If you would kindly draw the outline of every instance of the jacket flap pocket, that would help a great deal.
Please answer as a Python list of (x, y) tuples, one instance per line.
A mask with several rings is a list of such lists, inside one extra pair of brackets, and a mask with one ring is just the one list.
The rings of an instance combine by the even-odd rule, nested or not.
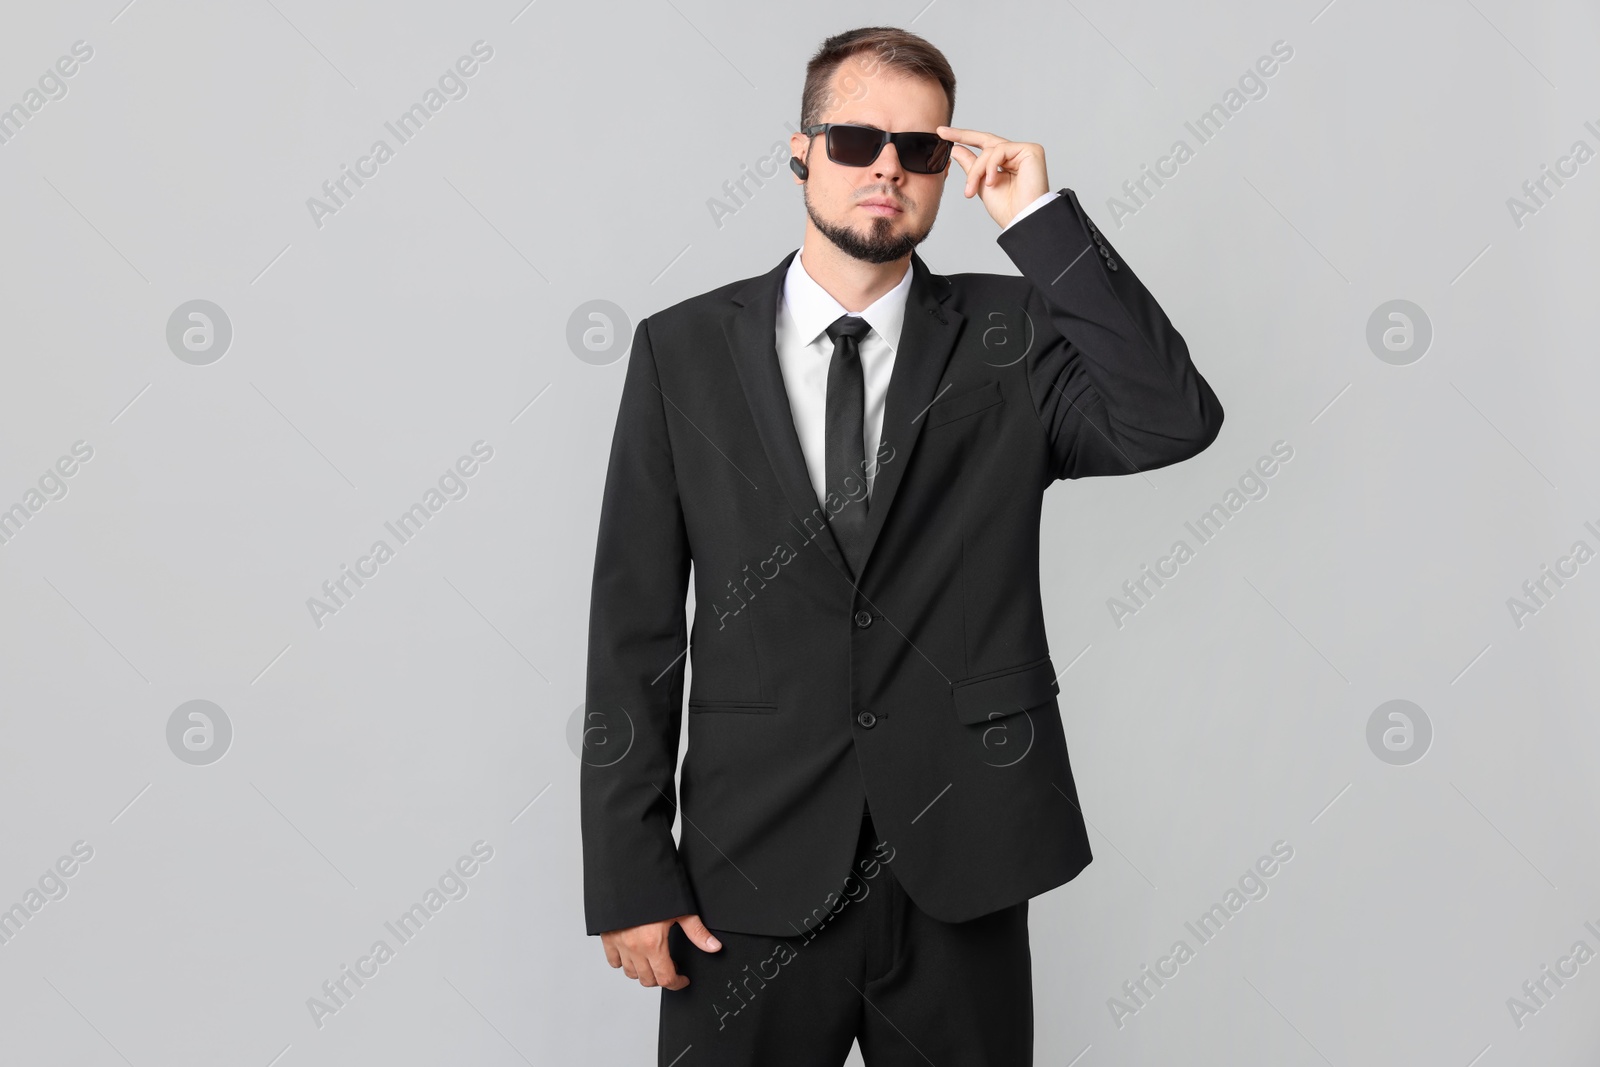
[(1060, 690), (1051, 661), (1047, 656), (1039, 661), (979, 678), (952, 683), (957, 719), (965, 724), (978, 724), (1040, 706), (1050, 701)]
[(991, 380), (978, 388), (934, 404), (928, 410), (928, 426), (936, 426), (970, 415), (1001, 402), (1003, 398), (997, 381)]
[(769, 714), (775, 713), (777, 708), (776, 703), (751, 701), (708, 700), (692, 698), (687, 702), (690, 713), (718, 712)]

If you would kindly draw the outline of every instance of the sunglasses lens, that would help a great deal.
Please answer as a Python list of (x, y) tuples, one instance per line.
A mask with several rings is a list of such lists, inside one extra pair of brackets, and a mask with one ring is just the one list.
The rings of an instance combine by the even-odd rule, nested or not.
[(842, 165), (860, 167), (869, 165), (876, 157), (882, 145), (882, 136), (879, 131), (856, 126), (836, 125), (828, 129), (828, 148), (830, 159)]
[(897, 135), (896, 143), (902, 165), (910, 172), (927, 174), (941, 172), (947, 163), (952, 144), (931, 133), (911, 132)]

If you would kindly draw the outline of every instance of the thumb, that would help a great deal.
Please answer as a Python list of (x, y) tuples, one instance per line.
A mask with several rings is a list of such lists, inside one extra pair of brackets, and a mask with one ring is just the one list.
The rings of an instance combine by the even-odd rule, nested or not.
[(690, 940), (703, 951), (712, 952), (720, 950), (722, 944), (708, 929), (697, 914), (680, 918), (678, 922)]

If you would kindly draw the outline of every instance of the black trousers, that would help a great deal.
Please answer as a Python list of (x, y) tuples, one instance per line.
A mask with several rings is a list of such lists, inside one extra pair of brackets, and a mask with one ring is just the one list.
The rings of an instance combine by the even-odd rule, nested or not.
[(811, 915), (795, 916), (796, 937), (774, 937), (711, 929), (723, 945), (716, 953), (701, 952), (675, 924), (668, 935), (675, 967), (691, 981), (683, 990), (661, 990), (658, 1067), (839, 1067), (857, 1039), (867, 1067), (1028, 1067), (1032, 1064), (1033, 1030), (1032, 984), (1026, 901), (964, 923), (944, 923), (926, 916), (910, 901), (894, 876), (894, 842), (879, 842), (869, 815), (864, 816), (852, 871), (837, 896), (819, 903)]

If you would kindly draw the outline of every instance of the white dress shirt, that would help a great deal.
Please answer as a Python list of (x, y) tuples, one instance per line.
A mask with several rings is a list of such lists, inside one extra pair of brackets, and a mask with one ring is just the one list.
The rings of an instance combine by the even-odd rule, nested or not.
[[(901, 281), (860, 313), (848, 312), (806, 271), (798, 252), (791, 262), (785, 278), (776, 321), (776, 350), (801, 449), (819, 504), (825, 502), (825, 422), (827, 379), (834, 347), (826, 328), (846, 313), (864, 318), (872, 329), (859, 343), (865, 390), (863, 457), (868, 461), (868, 494), (870, 500), (876, 472), (875, 456), (880, 443), (886, 397), (900, 338), (912, 272), (909, 261)], [(1060, 195), (1052, 190), (1042, 195), (1019, 212), (1006, 229)], [(832, 487), (843, 496), (844, 486)]]

